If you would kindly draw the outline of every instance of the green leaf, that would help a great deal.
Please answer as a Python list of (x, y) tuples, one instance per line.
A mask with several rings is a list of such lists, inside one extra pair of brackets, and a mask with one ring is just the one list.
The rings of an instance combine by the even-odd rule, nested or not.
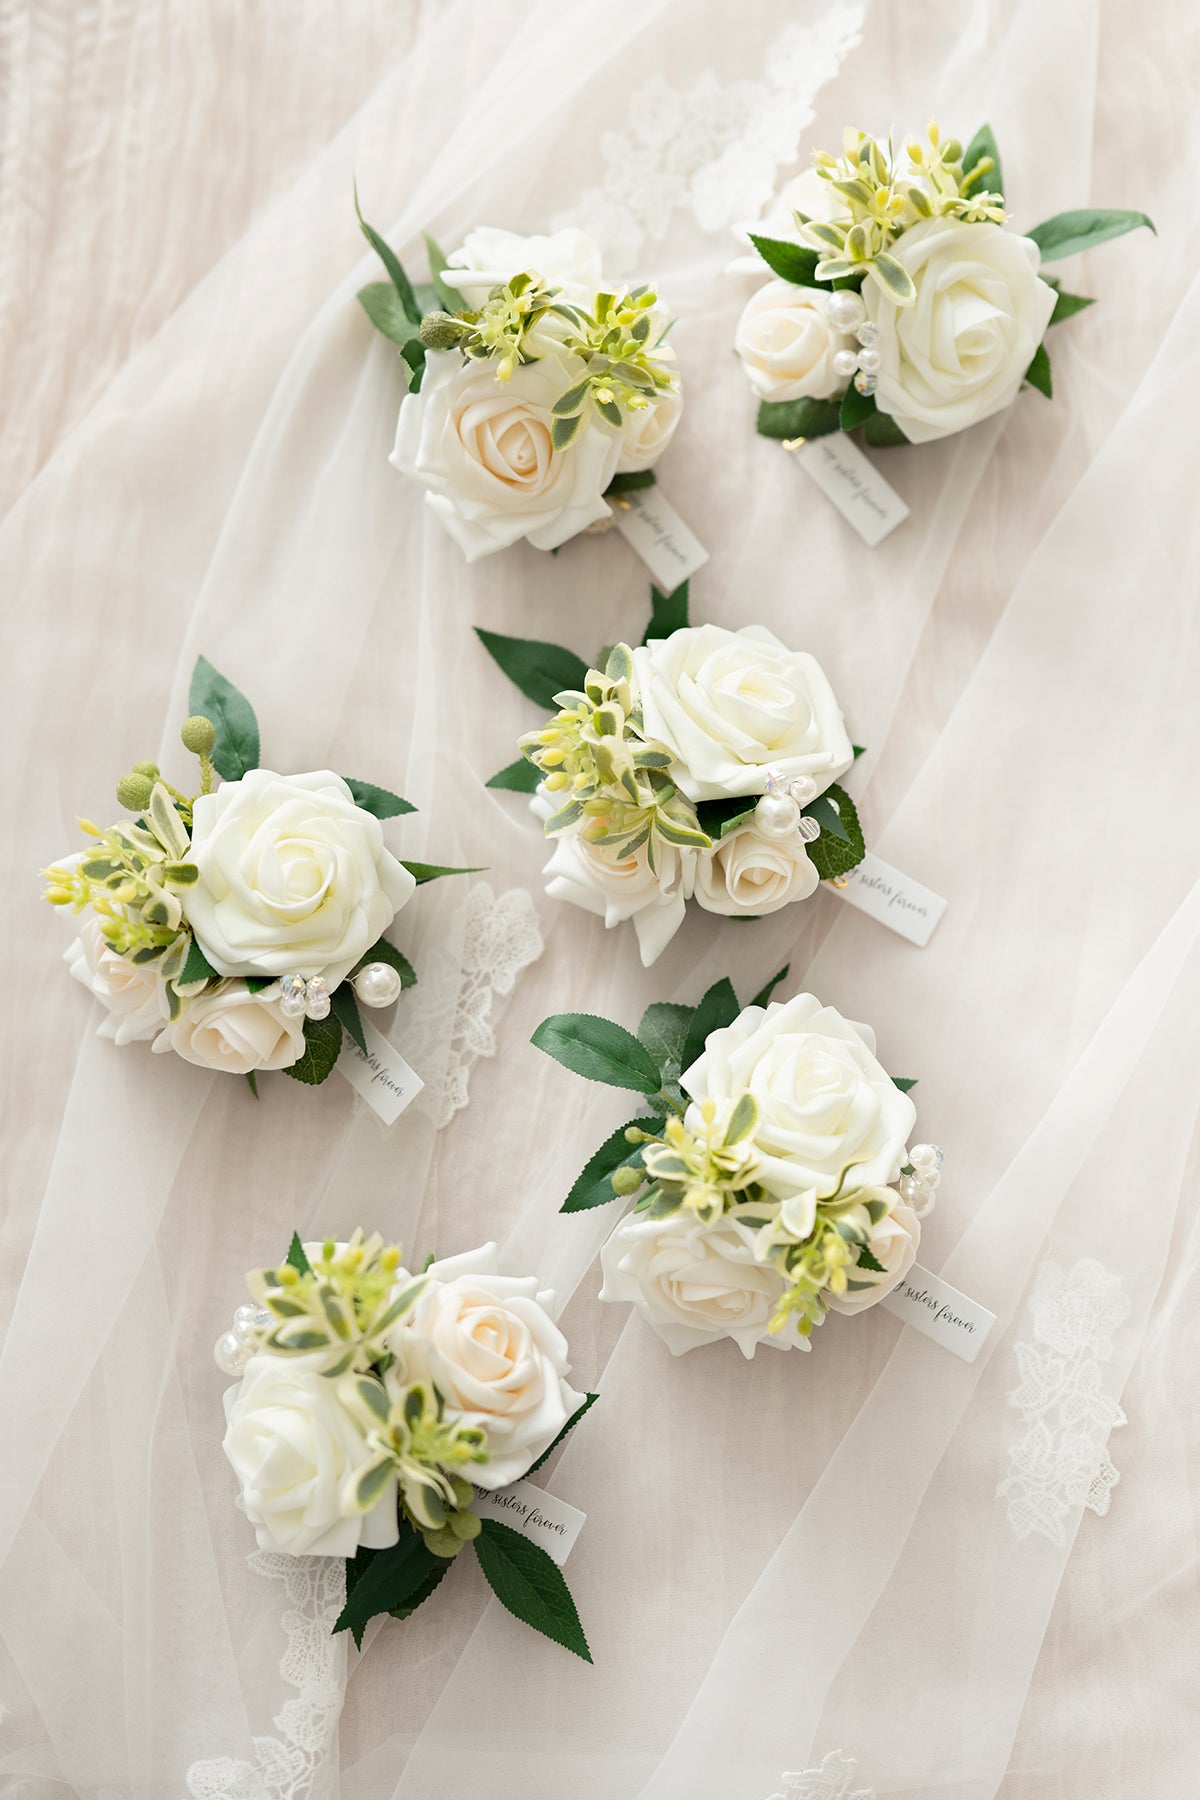
[(343, 1029), (362, 1052), (367, 1055), (367, 1044), (355, 996), (349, 981), (343, 981), (330, 995), (332, 1012), (336, 1015)]
[(892, 1077), (893, 1083), (901, 1092), (909, 1092), (917, 1083), (918, 1078), (904, 1078)]
[(555, 419), (552, 428), (552, 444), (554, 449), (561, 450), (569, 446), (578, 432), (583, 416), (578, 414), (573, 417), (567, 418), (560, 417)]
[(661, 1078), (657, 1064), (637, 1038), (615, 1022), (589, 1014), (567, 1013), (552, 1016), (540, 1023), (530, 1041), (538, 1048), (584, 1078), (651, 1096), (659, 1094)]
[(846, 432), (865, 425), (875, 414), (877, 410), (876, 402), (873, 394), (861, 394), (852, 381), (842, 399), (840, 414), (840, 428)]
[(656, 478), (652, 469), (621, 472), (614, 474), (602, 497), (609, 498), (626, 493), (646, 489), (656, 485)]
[(688, 1030), (696, 1008), (676, 1003), (656, 1002), (647, 1007), (638, 1026), (637, 1035), (639, 1040), (655, 1059), (664, 1078), (674, 1080), (679, 1076)]
[(861, 1267), (873, 1272), (886, 1273), (884, 1266), (874, 1256), (868, 1247), (861, 1244), (858, 1249), (856, 1266)]
[(201, 655), (195, 665), (189, 691), (189, 713), (208, 717), (216, 731), (216, 741), (210, 757), (222, 780), (236, 780), (260, 764), (260, 735), (256, 716), (248, 700)]
[(705, 992), (696, 1008), (688, 1030), (681, 1059), (682, 1072), (686, 1072), (703, 1052), (708, 1036), (715, 1031), (731, 1025), (739, 1015), (741, 1009), (730, 981), (722, 977)]
[(866, 421), (864, 431), (865, 441), (873, 447), (893, 447), (910, 443), (905, 434), (890, 415), (877, 409)]
[(1038, 348), (1025, 374), (1025, 380), (1048, 398), (1052, 398), (1052, 382), (1050, 361), (1044, 343)]
[(255, 1071), (252, 1070), (245, 1073), (244, 1079), (245, 1079), (249, 1088), (256, 1100), (260, 1098), (258, 1090), (257, 1080)]
[(417, 984), (417, 977), (412, 965), (404, 955), (382, 936), (361, 958), (361, 965), (367, 965), (373, 962), (383, 962), (394, 968), (400, 974), (403, 988), (408, 988)]
[(967, 148), (962, 160), (964, 178), (986, 156), (992, 159), (994, 167), (975, 184), (970, 191), (974, 194), (989, 192), (1003, 196), (1004, 191), (1002, 167), (996, 142), (990, 125), (984, 124), (977, 132)]
[(646, 644), (652, 639), (662, 639), (687, 626), (689, 617), (689, 583), (685, 579), (680, 585), (669, 593), (664, 593), (652, 584), (652, 615), (641, 643)]
[(410, 390), (416, 392), (420, 390), (426, 363), (426, 348), (419, 338), (410, 337), (400, 348), (401, 357), (410, 374)]
[(401, 1621), (406, 1620), (432, 1595), (452, 1566), (453, 1559), (449, 1560), (437, 1558), (437, 1565), (405, 1601), (400, 1606), (389, 1609), (389, 1616)]
[(535, 792), (543, 777), (542, 772), (533, 764), (523, 757), (501, 770), (487, 781), (486, 786), (492, 789), (501, 789), (525, 793)]
[[(360, 1648), (363, 1630), (372, 1617), (382, 1612), (393, 1612), (409, 1601), (438, 1568), (441, 1561), (428, 1550), (421, 1535), (402, 1517), (400, 1539), (396, 1545), (384, 1550), (368, 1553), (361, 1550), (355, 1558), (347, 1560), (347, 1602), (333, 1627), (334, 1635), (349, 1628)], [(358, 1568), (353, 1580), (350, 1571), (356, 1564)]]
[(702, 801), (697, 804), (697, 815), (701, 827), (714, 842), (729, 834), (753, 814), (757, 804), (756, 796), (737, 796), (726, 799)]
[(443, 271), (449, 266), (446, 257), (430, 234), (426, 232), (423, 237), (427, 252), (433, 286), (441, 309), (452, 314), (462, 311), (464, 303), (462, 294), (443, 280)]
[(1056, 304), (1049, 320), (1049, 327), (1062, 322), (1094, 304), (1094, 297), (1081, 296), (1060, 289), (1057, 295)]
[(775, 987), (786, 978), (790, 970), (790, 963), (777, 972), (763, 987), (750, 1003), (754, 1006), (767, 1006)]
[(597, 1393), (588, 1392), (582, 1403), (571, 1416), (550, 1445), (537, 1459), (526, 1472), (527, 1476), (532, 1474), (544, 1464), (589, 1410), (599, 1397)]
[(418, 810), (411, 803), (390, 791), (371, 783), (348, 777), (343, 777), (351, 791), (355, 804), (380, 820), (388, 819)]
[(466, 873), (483, 872), (483, 866), (462, 867), (430, 864), (422, 862), (400, 859), (403, 865), (414, 877), (418, 885), (443, 877)]
[(285, 1261), (301, 1274), (311, 1273), (311, 1267), (298, 1232), (294, 1231)]
[(368, 317), (377, 330), (396, 345), (401, 346), (411, 340), (413, 333), (412, 322), (393, 284), (389, 282), (373, 282), (358, 290), (357, 297)]
[(759, 403), (756, 428), (760, 435), (779, 440), (811, 439), (840, 430), (840, 404), (835, 401), (804, 398), (792, 401)]
[(878, 283), (898, 304), (905, 305), (915, 299), (916, 289), (911, 277), (903, 266), (888, 254), (881, 252), (873, 258), (872, 267)]
[(823, 830), (819, 838), (806, 846), (808, 857), (822, 879), (831, 879), (847, 873), (858, 865), (867, 852), (856, 809), (849, 795), (837, 784), (831, 784), (822, 798), (836, 805), (840, 823), (847, 834), (847, 841), (843, 841), (830, 833)]
[(305, 1051), (296, 1062), (286, 1067), (283, 1072), (292, 1078), (308, 1085), (319, 1085), (327, 1079), (338, 1059), (342, 1042), (342, 1026), (335, 1012), (331, 1012), (326, 1018), (319, 1020), (307, 1018), (304, 1024)]
[(587, 674), (587, 664), (575, 653), (563, 647), (543, 642), (510, 637), (476, 627), (476, 633), (485, 648), (503, 671), (525, 696), (548, 713), (556, 710), (555, 697), (561, 690), (582, 690)]
[(1039, 246), (1044, 263), (1087, 250), (1143, 226), (1155, 232), (1154, 222), (1144, 213), (1135, 211), (1100, 209), (1079, 209), (1058, 214), (1032, 229), (1027, 235)]
[(183, 968), (178, 978), (179, 985), (183, 985), (209, 979), (220, 979), (219, 974), (208, 961), (194, 936)]
[(660, 1131), (664, 1121), (638, 1118), (627, 1122), (610, 1135), (588, 1161), (574, 1183), (560, 1211), (564, 1213), (578, 1212), (607, 1204), (617, 1198), (609, 1178), (620, 1167), (634, 1165), (641, 1157), (642, 1145), (629, 1145), (624, 1135), (628, 1125), (636, 1125), (653, 1133)]
[(758, 253), (776, 275), (796, 285), (810, 287), (815, 285), (815, 272), (820, 256), (816, 250), (801, 245), (767, 236), (750, 233), (750, 239)]
[(363, 218), (355, 183), (354, 194), (355, 209), (362, 232), (383, 263), (414, 329), (419, 329), (422, 315), (416, 301), (412, 286), (396, 254), (386, 242)]
[(511, 1527), (491, 1519), (483, 1519), (481, 1533), (474, 1541), (475, 1552), (484, 1574), (497, 1598), (516, 1618), (588, 1661), (592, 1660), (578, 1614), (563, 1575), (547, 1552)]
[(850, 843), (849, 834), (835, 806), (824, 794), (816, 798), (804, 809), (805, 815), (814, 818), (820, 827), (823, 834), (828, 833), (843, 843)]

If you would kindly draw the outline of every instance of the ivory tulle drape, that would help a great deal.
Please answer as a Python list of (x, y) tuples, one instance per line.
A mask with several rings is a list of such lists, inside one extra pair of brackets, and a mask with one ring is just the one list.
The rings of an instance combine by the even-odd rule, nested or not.
[[(186, 122), (234, 116), (179, 173), (154, 272), (153, 334), (84, 307), (70, 315), (94, 355), (11, 391), (7, 467), (16, 485), (57, 445), (2, 525), (11, 906), (6, 944), (6, 1341), (0, 1361), (0, 1794), (10, 1797), (453, 1800), (765, 1800), (778, 1793), (960, 1800), (1184, 1800), (1196, 1791), (1197, 1223), (1194, 1174), (1200, 980), (1198, 547), (1186, 463), (1199, 402), (1194, 25), (1174, 0), (1154, 18), (1122, 3), (721, 5), (709, 0), (536, 2), (511, 15), (463, 0), (368, 20), (379, 66), (363, 73), (368, 9), (346, 8), (338, 104), (275, 143), (288, 92), (320, 92), (326, 33), (290, 47), (296, 89), (275, 91), (266, 49), (215, 32), (215, 66), (245, 97), (229, 116), (181, 48), (144, 69), (134, 25), (102, 17), (127, 85), (89, 94), (120, 154), (96, 207), (118, 222), (165, 192), (136, 131), (150, 84)], [(252, 696), (277, 765), (371, 770), (421, 806), (393, 835), (402, 854), (486, 865), (493, 890), (537, 889), (544, 848), (520, 800), (482, 788), (531, 718), (472, 637), (472, 623), (592, 649), (645, 623), (647, 574), (618, 537), (583, 537), (552, 558), (520, 547), (469, 569), (386, 461), (400, 395), (393, 358), (353, 300), (371, 270), (349, 203), (355, 174), (367, 213), (412, 258), (426, 227), (449, 247), (481, 220), (531, 231), (568, 218), (597, 233), (617, 271), (655, 276), (676, 306), (688, 411), (659, 479), (712, 554), (692, 585), (694, 617), (765, 625), (820, 656), (868, 753), (854, 777), (876, 848), (950, 900), (931, 946), (919, 952), (829, 896), (753, 926), (692, 917), (650, 975), (629, 936), (537, 899), (546, 953), (517, 987), (466, 1110), (439, 1131), (469, 907), (466, 884), (420, 897), (397, 933), (424, 976), (393, 1033), (427, 1078), (427, 1097), (387, 1133), (338, 1082), (314, 1094), (273, 1079), (256, 1107), (242, 1085), (94, 1038), (87, 1003), (59, 965), (65, 926), (38, 902), (35, 870), (73, 843), (74, 814), (104, 815), (113, 774), (156, 748), (169, 767), (192, 659), (203, 650)], [(578, 1381), (603, 1395), (547, 1482), (590, 1515), (568, 1569), (596, 1660), (590, 1669), (519, 1627), (463, 1568), (413, 1620), (329, 1646), (337, 1570), (264, 1564), (233, 1501), (211, 1345), (240, 1298), (241, 1273), (300, 1231), (364, 1225), (403, 1239), (415, 1259), (493, 1238), (564, 1298)], [(921, 1132), (947, 1147), (947, 1174), (921, 1257), (999, 1316), (979, 1363), (968, 1368), (881, 1314), (824, 1325), (811, 1355), (742, 1357), (728, 1344), (673, 1361), (639, 1321), (597, 1304), (594, 1255), (616, 1212), (557, 1217), (569, 1180), (621, 1113), (528, 1047), (543, 1014), (573, 1006), (625, 1019), (727, 972), (745, 997), (786, 960), (792, 983), (877, 1026), (885, 1063), (917, 1077)], [(1018, 225), (1084, 203), (1145, 207), (1160, 225), (1070, 266), (1069, 282), (1101, 300), (1051, 339), (1056, 391), (958, 439), (880, 459), (913, 515), (879, 550), (863, 547), (776, 445), (759, 439), (730, 338), (747, 286), (724, 272), (741, 222), (842, 123), (920, 125), (930, 113), (963, 134), (991, 120)], [(231, 227), (177, 235), (192, 195), (253, 194)], [(17, 9), (13, 91), (35, 93), (46, 45)], [(103, 291), (114, 235), (74, 222), (84, 282)], [(34, 196), (72, 179), (70, 140), (49, 146)], [(38, 342), (27, 294), (4, 317), (11, 341)]]

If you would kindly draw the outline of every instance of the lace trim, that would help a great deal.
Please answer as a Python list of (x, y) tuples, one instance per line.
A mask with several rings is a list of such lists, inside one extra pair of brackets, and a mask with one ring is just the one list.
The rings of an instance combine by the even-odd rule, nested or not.
[(875, 1789), (868, 1787), (852, 1787), (857, 1768), (855, 1760), (839, 1751), (831, 1751), (824, 1758), (819, 1767), (783, 1774), (784, 1792), (770, 1796), (769, 1800), (815, 1800), (876, 1800)]
[(802, 131), (814, 120), (817, 94), (837, 73), (846, 54), (861, 41), (866, 0), (838, 0), (815, 23), (787, 25), (765, 53), (762, 80), (740, 80), (723, 85), (710, 69), (685, 88), (656, 76), (631, 96), (625, 130), (602, 133), (599, 150), (606, 166), (602, 183), (585, 191), (576, 205), (556, 219), (556, 226), (575, 225), (589, 232), (603, 247), (607, 268), (622, 273), (633, 267), (646, 240), (664, 238), (676, 212), (687, 208), (703, 232), (725, 231), (741, 219), (758, 217), (772, 194), (779, 169), (797, 158)]
[(1032, 1338), (1016, 1344), (1019, 1384), (1007, 1396), (1025, 1421), (1025, 1433), (1009, 1450), (1010, 1475), (998, 1485), (997, 1496), (1007, 1498), (1007, 1515), (1018, 1540), (1037, 1532), (1057, 1545), (1066, 1542), (1066, 1517), (1074, 1506), (1086, 1506), (1102, 1517), (1109, 1510), (1112, 1490), (1121, 1478), (1106, 1452), (1109, 1432), (1127, 1422), (1123, 1410), (1103, 1389), (1103, 1365), (1114, 1355), (1113, 1336), (1132, 1307), (1119, 1279), (1097, 1261), (1084, 1258), (1066, 1274), (1052, 1261), (1041, 1266), (1029, 1305)]
[(248, 1556), (249, 1567), (262, 1576), (284, 1582), (288, 1607), (281, 1620), (288, 1644), (279, 1668), (282, 1680), (296, 1691), (272, 1721), (279, 1735), (253, 1738), (254, 1761), (223, 1757), (194, 1762), (186, 1773), (186, 1788), (191, 1800), (304, 1800), (331, 1752), (343, 1703), (346, 1636), (333, 1637), (332, 1628), (345, 1603), (345, 1563), (337, 1557), (298, 1558), (258, 1551)]

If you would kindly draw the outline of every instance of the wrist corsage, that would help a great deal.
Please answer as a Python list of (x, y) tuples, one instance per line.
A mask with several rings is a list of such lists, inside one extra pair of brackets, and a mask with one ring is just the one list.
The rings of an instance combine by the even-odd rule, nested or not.
[(822, 879), (840, 879), (861, 862), (866, 849), (854, 804), (836, 780), (856, 759), (835, 695), (815, 657), (788, 648), (762, 627), (689, 626), (687, 583), (668, 595), (653, 593), (653, 615), (641, 646), (615, 645), (594, 669), (567, 648), (477, 631), (504, 673), (536, 704), (559, 709), (552, 720), (519, 740), (524, 758), (494, 776), (488, 785), (533, 793), (532, 805), (556, 845), (546, 869), (548, 893), (603, 916), (609, 928), (632, 917), (644, 965), (654, 963), (681, 924), (689, 899), (710, 912), (743, 918), (763, 916), (810, 895)]
[(323, 770), (287, 777), (259, 767), (260, 731), (250, 703), (202, 657), (194, 670), (182, 742), (199, 761), (200, 792), (188, 795), (170, 784), (154, 762), (141, 762), (117, 784), (116, 799), (132, 816), (106, 829), (79, 821), (94, 845), (45, 871), (47, 900), (86, 915), (66, 958), (72, 973), (108, 1010), (100, 1032), (121, 1044), (151, 1040), (154, 1052), (172, 1051), (198, 1066), (243, 1075), (254, 1088), (257, 1071), (278, 1069), (310, 1086), (325, 1081), (341, 1053), (343, 1032), (367, 1051), (358, 1005), (389, 1007), (416, 978), (411, 963), (382, 936), (419, 883), (459, 870), (398, 859), (385, 847), (381, 821), (416, 809), (385, 789)]
[(805, 1349), (829, 1311), (858, 1314), (885, 1298), (903, 1280), (917, 1256), (921, 1219), (932, 1209), (943, 1157), (933, 1144), (907, 1146), (917, 1116), (908, 1092), (915, 1082), (889, 1076), (876, 1058), (874, 1033), (806, 993), (780, 1004), (769, 997), (786, 968), (743, 1010), (727, 978), (710, 987), (696, 1007), (659, 1002), (648, 1007), (635, 1035), (613, 1022), (586, 1014), (558, 1014), (539, 1025), (532, 1043), (581, 1076), (639, 1093), (644, 1112), (610, 1135), (584, 1167), (561, 1210), (571, 1213), (637, 1194), (635, 1209), (619, 1223), (602, 1249), (603, 1300), (632, 1302), (675, 1355), (728, 1336), (750, 1358), (760, 1342)]
[(429, 509), (473, 562), (524, 537), (537, 549), (552, 550), (587, 528), (612, 521), (609, 498), (654, 484), (652, 469), (676, 428), (683, 403), (672, 349), (664, 340), (672, 322), (650, 286), (625, 289), (604, 283), (597, 244), (576, 229), (531, 238), (495, 228), (477, 228), (448, 259), (426, 238), (433, 282), (421, 287), (410, 282), (397, 256), (359, 214), (361, 226), (391, 278), (362, 288), (358, 297), (375, 326), (396, 345), (409, 392), (401, 406), (391, 463), (424, 486)]
[(596, 1399), (568, 1386), (567, 1342), (554, 1321), (555, 1295), (539, 1291), (536, 1279), (502, 1276), (495, 1245), (429, 1264), (415, 1278), (401, 1267), (401, 1251), (357, 1230), (348, 1243), (293, 1241), (285, 1263), (247, 1275), (250, 1297), (214, 1350), (219, 1369), (239, 1380), (223, 1397), (227, 1424), (223, 1447), (241, 1485), (241, 1503), (262, 1549), (292, 1556), (345, 1557), (348, 1597), (333, 1631), (351, 1630), (359, 1646), (366, 1623), (379, 1613), (405, 1619), (434, 1592), (460, 1551), (471, 1544), (490, 1586), (514, 1616), (591, 1661), (576, 1609), (557, 1564), (544, 1548), (504, 1522), (478, 1514), (479, 1497), (501, 1492), (540, 1466)]
[(966, 150), (931, 123), (925, 139), (910, 138), (898, 154), (890, 141), (847, 130), (841, 157), (818, 151), (808, 188), (811, 211), (795, 210), (796, 237), (749, 235), (774, 277), (750, 299), (739, 322), (735, 346), (759, 399), (758, 432), (792, 441), (863, 427), (866, 442), (878, 446), (926, 442), (960, 431), (1011, 406), (1024, 382), (1051, 397), (1051, 367), (1043, 338), (1048, 328), (1093, 303), (1040, 274), (1041, 266), (1152, 223), (1143, 212), (1086, 209), (1055, 215), (1023, 236), (1007, 229), (999, 155), (989, 126), (981, 129)]

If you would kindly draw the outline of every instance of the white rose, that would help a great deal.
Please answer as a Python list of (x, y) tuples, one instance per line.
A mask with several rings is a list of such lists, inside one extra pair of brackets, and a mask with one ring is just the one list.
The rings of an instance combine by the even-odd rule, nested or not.
[(742, 312), (735, 335), (735, 348), (754, 391), (763, 401), (778, 402), (807, 397), (823, 399), (845, 390), (846, 378), (835, 373), (833, 359), (838, 350), (857, 347), (853, 334), (837, 330), (828, 320), (829, 291), (802, 287), (781, 279), (771, 279), (752, 296)]
[(851, 1023), (811, 995), (804, 993), (787, 1002), (748, 1007), (731, 1026), (710, 1034), (703, 1055), (682, 1075), (682, 1085), (696, 1103), (711, 1097), (720, 1107), (749, 1091), (760, 1109), (754, 1136), (762, 1184), (780, 1199), (808, 1194), (803, 1217), (790, 1223), (801, 1238), (811, 1230), (817, 1197), (831, 1198), (851, 1169), (855, 1187), (888, 1186), (897, 1177), (916, 1117), (913, 1102), (897, 1087), (875, 1057), (875, 1035), (868, 1026)]
[(280, 1008), (278, 983), (253, 994), (241, 981), (228, 981), (185, 1002), (180, 1016), (164, 1028), (152, 1046), (156, 1054), (172, 1051), (197, 1066), (234, 1074), (286, 1068), (300, 1059), (305, 1049), (303, 1018), (288, 1018)]
[(853, 764), (853, 752), (835, 695), (819, 663), (808, 653), (788, 650), (769, 630), (754, 625), (735, 631), (710, 624), (682, 629), (633, 651), (647, 736), (660, 740), (676, 759), (670, 775), (692, 801), (762, 793), (766, 768), (778, 767), (788, 779), (803, 775), (813, 778), (821, 791)]
[(500, 228), (482, 227), (470, 233), (461, 248), (451, 253), (442, 280), (462, 294), (464, 305), (475, 310), (481, 306), (493, 288), (507, 284), (516, 274), (531, 272), (540, 274), (548, 284), (561, 289), (565, 297), (591, 307), (603, 283), (600, 249), (592, 238), (572, 227), (550, 235), (523, 236)]
[(657, 1220), (633, 1213), (621, 1221), (602, 1248), (602, 1301), (631, 1302), (675, 1356), (725, 1337), (732, 1338), (748, 1359), (762, 1340), (781, 1348), (810, 1348), (809, 1340), (799, 1336), (792, 1319), (777, 1335), (766, 1330), (774, 1307), (784, 1288), (776, 1269), (755, 1259), (756, 1226), (742, 1224), (735, 1209), (707, 1225), (685, 1212)]
[(868, 1284), (839, 1295), (826, 1291), (829, 1306), (840, 1313), (854, 1314), (875, 1305), (895, 1289), (909, 1272), (915, 1261), (921, 1234), (920, 1223), (911, 1207), (899, 1200), (891, 1212), (873, 1227), (869, 1248), (874, 1259), (883, 1265), (883, 1274), (860, 1268), (850, 1271), (850, 1278), (854, 1283)]
[(898, 307), (872, 279), (863, 284), (863, 299), (879, 333), (877, 346), (881, 359), (875, 403), (917, 444), (962, 430), (1011, 405), (1044, 334), (1057, 299), (1054, 290), (1039, 278), (1040, 252), (1034, 242), (992, 224), (941, 218), (921, 222), (904, 233), (889, 251), (913, 279), (918, 295), (908, 307)]
[(551, 1444), (584, 1399), (567, 1384), (568, 1345), (553, 1320), (554, 1293), (539, 1292), (536, 1277), (513, 1278), (500, 1275), (497, 1245), (489, 1244), (474, 1251), (433, 1263), (427, 1272), (427, 1287), (389, 1336), (388, 1347), (396, 1358), (386, 1378), (392, 1389), (418, 1379), (435, 1385), (448, 1408), (461, 1412), (466, 1422), (485, 1428), (489, 1462), (471, 1466), (470, 1479), (483, 1489), (503, 1488), (520, 1478)]
[(764, 916), (812, 894), (819, 882), (818, 872), (809, 859), (805, 844), (798, 831), (781, 840), (763, 835), (751, 821), (716, 842), (714, 852), (700, 854), (696, 869), (694, 895), (700, 905), (711, 912), (731, 916)]
[(464, 362), (458, 351), (429, 351), (421, 390), (402, 401), (391, 464), (426, 487), (426, 504), (472, 562), (525, 537), (538, 549), (553, 549), (610, 513), (602, 495), (612, 479), (622, 447), (621, 435), (593, 421), (587, 421), (569, 447), (556, 451), (552, 445), (553, 405), (577, 379), (569, 363), (548, 345), (537, 361), (516, 368), (508, 382), (500, 382), (488, 363)]
[(379, 937), (414, 891), (415, 879), (385, 847), (380, 821), (354, 803), (349, 787), (340, 776), (327, 771), (284, 777), (258, 768), (194, 802), (191, 857), (200, 875), (185, 897), (187, 920), (211, 966), (223, 975), (322, 974), (330, 988), (336, 986)]
[(114, 951), (107, 943), (94, 916), (89, 916), (80, 927), (79, 935), (63, 954), (71, 974), (109, 1010), (97, 1033), (121, 1045), (151, 1039), (168, 1022), (169, 1012), (166, 990), (153, 964), (138, 964)]
[(676, 389), (662, 393), (655, 403), (642, 409), (628, 412), (621, 440), (622, 447), (617, 472), (637, 472), (651, 468), (662, 454), (673, 436), (682, 413), (683, 403), (681, 391)]
[(246, 1514), (255, 1527), (259, 1548), (294, 1555), (354, 1556), (360, 1545), (378, 1549), (398, 1542), (396, 1480), (392, 1476), (377, 1504), (365, 1515), (342, 1516), (341, 1493), (347, 1479), (372, 1458), (362, 1434), (338, 1398), (337, 1383), (320, 1375), (321, 1357), (257, 1355), (248, 1361), (239, 1384), (225, 1391), (227, 1428), (222, 1446), (240, 1481)]
[[(682, 923), (696, 874), (697, 852), (686, 848), (659, 844), (655, 852), (656, 869), (650, 867), (644, 847), (620, 859), (613, 854), (613, 847), (590, 843), (573, 830), (558, 835), (545, 870), (547, 894), (603, 917), (608, 929), (632, 918), (644, 967), (653, 965)], [(531, 811), (544, 820), (555, 810), (541, 788), (531, 800)]]

